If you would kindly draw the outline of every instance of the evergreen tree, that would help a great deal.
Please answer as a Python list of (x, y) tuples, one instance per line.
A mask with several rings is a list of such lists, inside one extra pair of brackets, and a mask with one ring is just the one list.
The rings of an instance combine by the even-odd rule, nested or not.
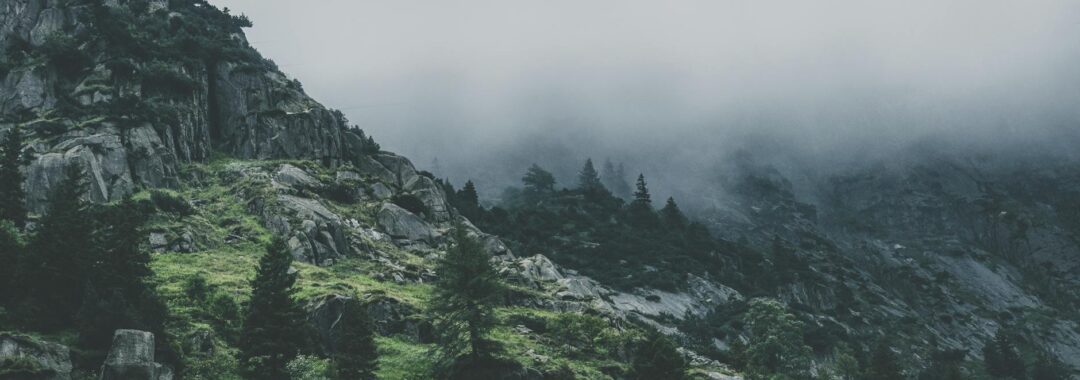
[(120, 290), (125, 297), (133, 300), (149, 288), (145, 282), (152, 274), (149, 253), (141, 249), (140, 245), (143, 235), (140, 230), (146, 219), (146, 213), (130, 198), (126, 198), (117, 205), (103, 210), (100, 215), (100, 227), (95, 235), (95, 246), (98, 250), (97, 259), (93, 267), (92, 280), (97, 288), (109, 290), (114, 289)]
[(677, 347), (673, 341), (658, 331), (651, 329), (646, 333), (645, 339), (638, 346), (632, 361), (633, 378), (643, 380), (663, 379), (678, 380), (687, 378), (687, 364), (677, 349)]
[(253, 289), (252, 296), (247, 309), (238, 345), (240, 352), (239, 357), (247, 378), (253, 379), (283, 380), (288, 378), (287, 365), (299, 352), (305, 341), (304, 312), (293, 298), (294, 287), (297, 277), (296, 273), (290, 273), (292, 257), (285, 242), (280, 238), (275, 238), (260, 261), (256, 276), (251, 283)]
[(1041, 352), (1031, 367), (1030, 376), (1030, 380), (1065, 380), (1070, 378), (1070, 371), (1065, 365), (1046, 354)]
[(554, 188), (556, 181), (553, 175), (536, 164), (533, 164), (522, 179), (525, 186), (526, 191), (538, 194), (554, 192)]
[(948, 349), (940, 350), (935, 347), (930, 353), (931, 363), (918, 377), (919, 380), (963, 380), (969, 378), (965, 374), (962, 366), (967, 353), (965, 350)]
[(639, 175), (637, 182), (637, 190), (634, 195), (634, 199), (630, 204), (627, 210), (630, 225), (641, 228), (649, 229), (658, 226), (660, 221), (652, 207), (651, 198), (643, 175)]
[(18, 285), (17, 281), (14, 281), (19, 262), (22, 251), (22, 243), (18, 232), (14, 225), (8, 221), (0, 221), (0, 264), (0, 302), (0, 306), (8, 306), (14, 296), (19, 293), (14, 289)]
[(987, 343), (984, 347), (983, 352), (985, 367), (990, 376), (995, 378), (1023, 380), (1027, 372), (1025, 364), (1018, 351), (1012, 342), (1007, 332), (1003, 331), (1005, 329), (999, 329), (997, 332), (993, 341)]
[(878, 380), (904, 380), (905, 378), (902, 373), (897, 357), (886, 340), (882, 339), (877, 344), (871, 355), (870, 361), (867, 370), (867, 378)]
[(469, 350), (474, 361), (488, 357), (488, 345), (485, 336), (495, 323), (493, 309), (499, 303), (499, 295), (503, 287), (488, 255), (484, 250), (480, 242), (469, 236), (462, 226), (456, 226), (452, 234), (454, 244), (439, 262), (436, 271), (439, 277), (436, 283), (430, 311), (436, 318), (436, 331), (440, 332), (440, 345), (448, 359), (454, 359)]
[(466, 182), (465, 186), (455, 194), (454, 199), (454, 205), (462, 215), (474, 222), (478, 222), (480, 218), (481, 209), (479, 204), (478, 195), (474, 184), (471, 180)]
[(647, 207), (651, 210), (652, 205), (651, 198), (645, 179), (643, 174), (639, 174), (636, 185), (636, 190), (634, 193), (634, 199), (631, 204), (636, 204), (643, 207)]
[(859, 380), (862, 376), (862, 372), (860, 364), (853, 351), (845, 343), (840, 343), (834, 350), (834, 361), (835, 365), (832, 373), (834, 378), (838, 380)]
[(621, 162), (617, 168), (610, 160), (606, 160), (601, 173), (601, 179), (604, 186), (608, 189), (616, 196), (620, 198), (626, 198), (631, 196), (630, 186), (626, 180)]
[(333, 355), (333, 368), (336, 379), (345, 380), (363, 380), (374, 379), (374, 372), (376, 368), (378, 355), (375, 344), (373, 331), (374, 327), (369, 315), (365, 306), (357, 302), (350, 302), (345, 304), (341, 318), (336, 325), (337, 327), (336, 345)]
[(23, 186), (25, 178), (20, 169), (23, 165), (27, 164), (31, 158), (28, 153), (24, 153), (22, 149), (24, 137), (20, 127), (15, 126), (5, 135), (0, 143), (0, 220), (9, 220), (17, 227), (22, 228), (25, 224), (27, 216), (26, 195)]
[(83, 193), (83, 172), (81, 166), (72, 164), (65, 168), (65, 178), (55, 186), (50, 197), (50, 203), (46, 214), (41, 220), (39, 228), (31, 243), (20, 273), (27, 290), (23, 299), (23, 307), (19, 309), (32, 323), (43, 329), (51, 329), (71, 324), (81, 303), (85, 285), (88, 280), (95, 253), (92, 244), (92, 222), (86, 207), (81, 198)]
[(586, 163), (579, 173), (579, 189), (587, 193), (595, 192), (604, 188), (602, 183), (601, 183), (599, 175), (595, 168), (591, 159), (587, 159)]
[(660, 211), (660, 215), (663, 223), (668, 228), (680, 230), (685, 228), (689, 222), (672, 197), (669, 197), (666, 202), (665, 206)]
[(788, 312), (783, 304), (775, 300), (767, 299), (755, 299), (750, 302), (750, 308), (744, 318), (749, 329), (750, 343), (745, 352), (746, 367), (750, 379), (770, 379), (775, 378), (810, 379), (811, 348), (805, 344), (803, 336), (803, 324), (793, 315)]

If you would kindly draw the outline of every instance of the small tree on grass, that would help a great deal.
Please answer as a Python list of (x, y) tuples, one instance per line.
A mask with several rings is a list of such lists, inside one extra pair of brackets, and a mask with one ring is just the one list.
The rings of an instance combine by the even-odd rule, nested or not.
[(375, 378), (374, 373), (377, 366), (378, 355), (373, 334), (374, 327), (369, 315), (365, 306), (357, 302), (348, 302), (345, 306), (340, 320), (337, 324), (336, 346), (333, 355), (333, 373), (335, 378), (341, 380), (366, 380)]
[(811, 379), (809, 371), (811, 360), (811, 348), (804, 343), (802, 328), (803, 324), (793, 315), (788, 312), (783, 304), (773, 299), (756, 299), (750, 302), (750, 308), (744, 319), (750, 330), (750, 343), (745, 352), (749, 379), (771, 379), (777, 376), (793, 379)]
[(687, 365), (682, 355), (678, 352), (677, 347), (673, 341), (658, 331), (650, 329), (646, 334), (644, 339), (638, 346), (632, 362), (633, 378), (641, 380), (661, 379), (680, 380), (686, 378)]
[(452, 360), (468, 351), (474, 361), (486, 358), (490, 353), (486, 335), (494, 325), (493, 308), (498, 304), (503, 285), (490, 261), (490, 257), (477, 240), (469, 236), (461, 226), (456, 226), (452, 234), (454, 244), (439, 262), (437, 269), (438, 278), (429, 311), (435, 316), (436, 329), (440, 334), (440, 344), (444, 354)]
[(240, 358), (246, 377), (252, 379), (288, 379), (289, 374), (287, 366), (298, 354), (306, 341), (304, 331), (304, 312), (293, 298), (294, 287), (297, 277), (296, 273), (290, 273), (292, 258), (284, 241), (276, 237), (262, 258), (255, 278), (252, 282), (253, 292), (246, 314), (238, 346), (240, 350)]

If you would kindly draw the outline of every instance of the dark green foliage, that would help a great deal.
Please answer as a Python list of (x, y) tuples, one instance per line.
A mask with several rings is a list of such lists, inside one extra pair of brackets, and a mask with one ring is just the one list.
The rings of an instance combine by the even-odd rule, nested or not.
[(535, 164), (532, 164), (522, 179), (526, 191), (536, 194), (543, 194), (555, 192), (555, 187), (556, 181), (552, 173), (547, 171)]
[[(676, 291), (684, 286), (688, 274), (703, 274), (710, 271), (720, 272), (722, 262), (713, 252), (719, 244), (701, 224), (692, 224), (684, 229), (642, 228), (630, 222), (628, 207), (619, 199), (604, 191), (588, 193), (582, 190), (549, 191), (547, 187), (551, 182), (535, 180), (549, 177), (547, 173), (535, 165), (524, 178), (526, 190), (509, 189), (503, 194), (502, 205), (482, 213), (482, 218), (473, 221), (484, 230), (506, 239), (515, 251), (536, 252), (543, 253), (560, 264), (573, 268), (606, 284), (625, 289), (642, 286)], [(643, 217), (646, 225), (658, 225), (660, 218), (650, 209)]]
[(471, 180), (466, 182), (465, 186), (461, 190), (457, 191), (454, 197), (452, 197), (454, 207), (464, 216), (472, 221), (479, 220), (482, 216), (483, 211), (480, 206), (477, 192), (475, 186)]
[(200, 83), (187, 74), (179, 70), (179, 68), (160, 62), (155, 62), (150, 64), (140, 72), (142, 79), (143, 88), (152, 93), (166, 95), (188, 96), (200, 86)]
[(633, 378), (642, 380), (663, 379), (677, 380), (686, 378), (687, 364), (681, 354), (677, 351), (677, 347), (673, 341), (661, 333), (655, 330), (648, 330), (644, 339), (636, 348), (632, 363)]
[(252, 379), (284, 380), (288, 378), (287, 363), (295, 357), (305, 345), (304, 311), (293, 297), (294, 287), (297, 277), (296, 273), (290, 273), (292, 258), (284, 241), (279, 238), (275, 238), (260, 261), (256, 276), (252, 281), (252, 296), (246, 311), (241, 335), (237, 346), (240, 351), (239, 358), (247, 378)]
[(22, 267), (19, 272), (27, 290), (20, 311), (30, 324), (47, 331), (73, 324), (76, 312), (82, 303), (84, 287), (89, 278), (94, 252), (92, 244), (92, 219), (82, 199), (83, 189), (83, 171), (79, 165), (71, 165), (65, 168), (65, 179), (53, 188), (47, 214), (41, 219), (39, 228), (31, 243), (25, 260), (19, 260)]
[(631, 202), (626, 213), (627, 220), (629, 224), (638, 228), (649, 229), (658, 227), (660, 221), (652, 207), (651, 197), (645, 179), (643, 175), (639, 175), (636, 185), (637, 189), (634, 194), (634, 198)]
[(23, 251), (22, 243), (18, 231), (10, 222), (4, 221), (0, 221), (0, 307), (9, 305), (15, 295), (20, 293), (14, 289), (20, 285), (15, 281), (16, 275), (16, 270)]
[(805, 344), (803, 338), (803, 324), (793, 315), (789, 313), (784, 305), (777, 301), (769, 299), (755, 299), (750, 302), (750, 307), (743, 319), (749, 330), (749, 343), (744, 353), (745, 357), (747, 374), (750, 379), (770, 379), (779, 376), (792, 379), (811, 379), (810, 370), (812, 359), (811, 348)]
[(1070, 378), (1070, 371), (1065, 365), (1046, 354), (1040, 353), (1030, 369), (1030, 380), (1064, 380)]
[(205, 277), (198, 275), (186, 279), (182, 286), (184, 294), (193, 301), (200, 302), (206, 301), (210, 292), (210, 288), (205, 278)]
[(1013, 343), (1008, 334), (1000, 328), (997, 332), (993, 341), (988, 343), (984, 346), (983, 353), (985, 367), (990, 376), (996, 378), (1007, 379), (1024, 380), (1027, 371), (1025, 364), (1019, 352)]
[(195, 210), (189, 202), (181, 196), (165, 190), (153, 189), (150, 194), (150, 198), (157, 209), (163, 212), (175, 214), (184, 217), (195, 214)]
[(890, 346), (887, 340), (884, 339), (878, 342), (871, 354), (870, 361), (866, 370), (867, 378), (878, 380), (904, 380), (905, 378), (895, 353)]
[(39, 48), (41, 53), (47, 60), (49, 64), (55, 68), (62, 75), (68, 77), (75, 77), (90, 66), (92, 62), (91, 58), (80, 48), (78, 40), (70, 36), (60, 33), (56, 33), (47, 37), (44, 44)]
[(676, 203), (673, 198), (669, 197), (664, 207), (660, 211), (661, 221), (666, 228), (679, 230), (685, 228), (689, 222)]
[(596, 170), (591, 159), (588, 159), (579, 174), (578, 179), (578, 189), (586, 193), (586, 194), (601, 191), (604, 187)]
[(601, 340), (605, 331), (609, 326), (608, 322), (598, 317), (573, 313), (564, 313), (557, 316), (546, 324), (545, 328), (550, 331), (557, 342), (562, 342), (564, 353), (571, 354), (577, 351), (593, 352), (603, 344)]
[(410, 194), (399, 194), (394, 196), (391, 200), (394, 204), (417, 215), (422, 216), (426, 215), (429, 211), (428, 206), (417, 196)]
[(27, 357), (21, 356), (14, 356), (0, 359), (0, 380), (41, 380), (53, 378), (56, 375), (54, 371), (44, 368), (36, 361)]
[(345, 380), (363, 380), (374, 379), (374, 371), (377, 365), (378, 354), (374, 339), (373, 324), (365, 306), (357, 302), (349, 302), (344, 307), (341, 318), (338, 322), (335, 348), (332, 356), (333, 360), (333, 372), (336, 379)]
[(970, 378), (965, 372), (962, 366), (967, 353), (965, 350), (950, 349), (940, 350), (935, 348), (930, 352), (931, 363), (918, 377), (919, 380), (961, 380)]
[(94, 244), (98, 249), (97, 258), (92, 269), (91, 281), (100, 289), (116, 289), (121, 291), (126, 298), (133, 299), (147, 289), (146, 282), (153, 273), (149, 267), (150, 255), (139, 247), (145, 235), (141, 232), (141, 228), (145, 222), (147, 214), (132, 198), (127, 198), (116, 205), (102, 210), (98, 218), (100, 227), (94, 235)]
[(493, 308), (499, 304), (503, 285), (480, 242), (468, 235), (464, 228), (457, 226), (452, 233), (452, 238), (455, 243), (439, 262), (436, 271), (439, 277), (436, 283), (429, 311), (435, 319), (435, 330), (440, 333), (439, 342), (446, 360), (455, 360), (464, 353), (470, 352), (473, 361), (488, 356), (491, 352), (491, 344), (485, 337), (495, 323)]
[(15, 126), (8, 131), (0, 142), (0, 220), (8, 220), (20, 229), (24, 226), (27, 218), (26, 195), (23, 186), (25, 178), (20, 168), (31, 160), (30, 151), (23, 151), (24, 137), (21, 127)]

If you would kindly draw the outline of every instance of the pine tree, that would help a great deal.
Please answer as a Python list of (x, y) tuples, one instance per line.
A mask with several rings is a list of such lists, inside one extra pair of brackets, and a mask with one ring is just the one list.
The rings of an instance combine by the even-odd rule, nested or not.
[(600, 180), (599, 175), (596, 170), (591, 159), (587, 159), (586, 163), (579, 173), (579, 189), (586, 192), (593, 192), (604, 188)]
[(890, 380), (904, 380), (905, 378), (902, 373), (901, 369), (895, 354), (886, 340), (882, 339), (876, 346), (871, 355), (870, 361), (867, 370), (867, 378), (871, 379)]
[(635, 198), (628, 207), (627, 212), (630, 224), (635, 227), (649, 229), (657, 227), (660, 221), (652, 207), (650, 195), (643, 175), (639, 175), (637, 182), (637, 190), (635, 193)]
[(669, 197), (666, 202), (665, 206), (660, 210), (660, 214), (662, 221), (666, 227), (678, 230), (684, 229), (688, 225), (688, 220), (682, 212), (672, 197)]
[(454, 197), (455, 205), (464, 216), (474, 222), (479, 221), (479, 218), (481, 209), (479, 204), (478, 195), (474, 184), (471, 180), (466, 182), (465, 186), (460, 190), (456, 194)]
[(498, 305), (500, 293), (503, 287), (488, 255), (477, 240), (469, 236), (462, 226), (456, 226), (451, 237), (455, 243), (439, 262), (436, 272), (439, 276), (430, 310), (436, 318), (436, 330), (441, 333), (440, 340), (441, 346), (448, 359), (455, 359), (469, 349), (473, 360), (486, 358), (489, 353), (485, 336), (494, 324), (493, 308)]
[(357, 302), (350, 302), (345, 304), (341, 318), (337, 324), (336, 348), (332, 356), (335, 378), (342, 380), (363, 380), (374, 379), (374, 371), (377, 365), (378, 354), (376, 348), (373, 331), (374, 327), (369, 315), (365, 306)]
[(16, 270), (19, 266), (23, 249), (22, 244), (18, 231), (12, 223), (8, 221), (0, 221), (0, 264), (0, 302), (0, 306), (5, 306), (9, 305), (15, 295), (20, 293), (14, 289), (19, 285), (15, 280)]
[(606, 160), (601, 175), (601, 179), (604, 186), (608, 189), (616, 196), (620, 198), (626, 198), (631, 196), (630, 186), (626, 180), (625, 173), (623, 169), (623, 165), (620, 163), (617, 168), (610, 160)]
[(999, 328), (993, 341), (985, 344), (983, 352), (985, 367), (990, 375), (995, 378), (1023, 380), (1027, 372), (1025, 364), (1019, 353), (1009, 337), (1008, 333)]
[(1031, 367), (1030, 376), (1030, 380), (1065, 380), (1070, 378), (1070, 370), (1064, 364), (1044, 353), (1041, 352)]
[(92, 280), (98, 289), (116, 289), (121, 291), (124, 296), (133, 299), (148, 289), (146, 281), (152, 274), (149, 253), (141, 249), (140, 245), (143, 235), (140, 230), (146, 219), (146, 213), (130, 198), (126, 198), (117, 205), (103, 210), (99, 218), (101, 226), (95, 235), (95, 247), (99, 249), (98, 258), (93, 268)]
[(292, 258), (284, 241), (280, 238), (275, 238), (260, 261), (256, 276), (251, 283), (253, 289), (252, 296), (247, 309), (238, 345), (240, 352), (239, 358), (244, 367), (246, 378), (253, 379), (284, 380), (288, 378), (287, 365), (300, 351), (305, 341), (304, 312), (293, 298), (294, 286), (298, 276), (294, 273), (290, 273)]
[(652, 206), (651, 197), (643, 174), (639, 174), (636, 185), (636, 190), (634, 193), (634, 199), (632, 203), (651, 209)]
[(47, 213), (41, 220), (39, 228), (30, 245), (20, 273), (27, 290), (23, 299), (24, 306), (20, 311), (42, 329), (52, 329), (70, 324), (82, 302), (84, 287), (89, 278), (91, 264), (95, 261), (92, 243), (92, 222), (86, 207), (81, 198), (83, 193), (83, 172), (81, 166), (73, 163), (65, 168), (65, 179), (53, 188)]
[(15, 126), (5, 135), (0, 143), (0, 220), (10, 220), (18, 229), (24, 226), (27, 218), (26, 195), (23, 186), (25, 178), (21, 171), (21, 166), (28, 163), (31, 158), (28, 153), (24, 153), (22, 149), (24, 137), (20, 127)]
[(554, 192), (554, 188), (556, 181), (553, 175), (536, 164), (532, 164), (522, 179), (523, 182), (527, 191), (534, 193), (545, 193)]
[(663, 334), (651, 328), (646, 334), (645, 339), (638, 345), (632, 362), (633, 378), (642, 380), (665, 379), (678, 380), (687, 378), (687, 364), (679, 352), (674, 342)]

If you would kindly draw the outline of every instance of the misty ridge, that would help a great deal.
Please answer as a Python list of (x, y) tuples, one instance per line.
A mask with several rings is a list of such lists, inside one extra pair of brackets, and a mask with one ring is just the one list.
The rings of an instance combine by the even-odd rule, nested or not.
[(561, 2), (510, 4), (478, 2), (477, 7), (325, 1), (302, 7), (231, 0), (214, 2), (251, 15), (270, 27), (249, 30), (252, 43), (292, 75), (304, 80), (307, 90), (337, 108), (389, 148), (414, 158), (418, 166), (458, 185), (473, 179), (484, 199), (497, 200), (504, 187), (514, 185), (532, 162), (553, 171), (562, 186), (571, 187), (585, 159), (623, 163), (631, 177), (644, 173), (660, 197), (672, 196), (702, 207), (722, 189), (716, 184), (730, 158), (740, 150), (778, 166), (787, 174), (827, 176), (847, 166), (877, 161), (906, 162), (933, 144), (939, 150), (1003, 157), (1017, 154), (1036, 160), (1076, 159), (1080, 95), (1080, 47), (1064, 37), (1080, 33), (1080, 6), (1067, 1), (991, 2), (968, 1), (880, 4), (846, 1), (753, 3), (689, 1), (660, 4), (640, 1), (584, 4)]

